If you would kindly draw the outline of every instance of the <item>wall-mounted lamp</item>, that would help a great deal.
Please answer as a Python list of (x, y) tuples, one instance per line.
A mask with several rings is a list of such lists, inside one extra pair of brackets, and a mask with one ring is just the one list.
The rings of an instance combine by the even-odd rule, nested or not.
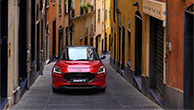
[(134, 2), (133, 5), (133, 6), (137, 6), (137, 9), (139, 9), (139, 5), (138, 2)]
[(122, 14), (121, 13), (119, 8), (116, 8), (116, 12), (118, 12), (118, 14)]

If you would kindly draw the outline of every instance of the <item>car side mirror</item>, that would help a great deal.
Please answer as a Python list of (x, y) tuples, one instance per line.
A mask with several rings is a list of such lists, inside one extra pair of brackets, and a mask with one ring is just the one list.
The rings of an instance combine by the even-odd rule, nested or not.
[(106, 58), (106, 56), (101, 56), (101, 60), (107, 59)]
[(55, 55), (55, 59), (59, 59), (59, 56), (57, 55)]

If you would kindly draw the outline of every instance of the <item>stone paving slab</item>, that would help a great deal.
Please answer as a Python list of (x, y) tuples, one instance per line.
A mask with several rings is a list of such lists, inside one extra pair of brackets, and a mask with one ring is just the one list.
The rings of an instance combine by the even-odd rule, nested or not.
[(117, 73), (115, 71), (109, 64), (109, 55), (106, 55), (107, 58), (102, 62), (106, 65), (107, 73), (107, 91), (104, 93), (99, 92), (95, 91), (85, 90), (78, 90), (54, 93), (52, 92), (51, 83), (51, 70), (54, 64), (54, 63), (45, 66), (44, 73), (43, 75), (39, 77), (35, 83), (30, 89), (31, 90), (27, 91), (21, 99), (19, 103), (12, 107), (13, 110), (27, 110), (25, 109), (34, 110), (44, 110), (48, 109), (55, 110), (62, 109), (73, 110), (77, 109), (82, 110), (88, 109), (86, 110), (101, 109), (127, 109), (125, 110), (132, 109), (162, 109), (156, 104), (148, 98), (146, 97)]

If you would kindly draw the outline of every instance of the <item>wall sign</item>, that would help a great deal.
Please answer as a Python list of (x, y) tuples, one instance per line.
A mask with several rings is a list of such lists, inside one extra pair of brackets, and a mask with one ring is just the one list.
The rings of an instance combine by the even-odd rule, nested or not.
[(166, 19), (166, 3), (152, 0), (143, 0), (143, 12), (147, 14), (163, 21), (167, 20)]

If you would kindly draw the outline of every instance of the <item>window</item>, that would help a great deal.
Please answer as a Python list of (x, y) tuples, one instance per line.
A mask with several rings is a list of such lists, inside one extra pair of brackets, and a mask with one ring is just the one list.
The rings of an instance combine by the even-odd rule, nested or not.
[(53, 5), (55, 5), (55, 0), (53, 0)]
[(80, 5), (83, 5), (83, 0), (80, 0)]
[(46, 8), (50, 7), (49, 6), (49, 0), (46, 0)]
[(71, 8), (74, 9), (75, 8), (74, 4), (74, 0), (72, 0)]
[(111, 8), (109, 8), (109, 20), (111, 17)]
[(113, 3), (113, 21), (116, 22), (115, 16), (115, 12), (116, 0), (114, 0)]
[(93, 0), (91, 0), (91, 5), (93, 5)]
[(87, 16), (85, 19), (85, 35), (89, 34), (88, 33), (88, 29), (87, 22)]
[(91, 16), (90, 20), (91, 26), (91, 28), (90, 26), (92, 33), (93, 31), (93, 16)]
[(87, 5), (88, 1), (89, 0), (85, 0), (85, 5)]
[(66, 0), (64, 0), (64, 13), (66, 13)]
[(105, 20), (107, 20), (107, 8), (105, 11)]
[(98, 9), (98, 22), (100, 22), (100, 9)]
[(59, 0), (59, 16), (63, 15), (62, 14), (62, 10), (61, 7), (62, 3), (61, 5), (62, 1), (63, 0)]

